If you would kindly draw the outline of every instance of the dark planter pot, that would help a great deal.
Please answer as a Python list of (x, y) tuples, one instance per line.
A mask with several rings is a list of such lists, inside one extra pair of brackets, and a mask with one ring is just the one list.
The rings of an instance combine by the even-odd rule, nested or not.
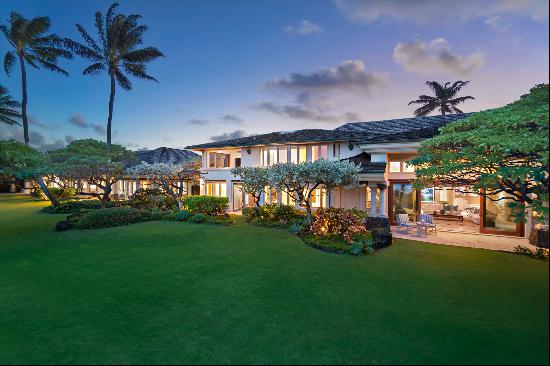
[(59, 231), (65, 231), (70, 229), (74, 226), (71, 222), (67, 221), (61, 221), (56, 224), (55, 231), (61, 232)]
[(549, 248), (549, 233), (548, 228), (533, 228), (531, 231), (529, 238), (529, 243), (535, 246), (543, 248)]

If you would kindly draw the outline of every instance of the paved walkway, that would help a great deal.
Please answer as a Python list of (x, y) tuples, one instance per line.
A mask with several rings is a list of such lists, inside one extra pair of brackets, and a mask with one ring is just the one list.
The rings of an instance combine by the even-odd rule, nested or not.
[(519, 245), (525, 246), (535, 250), (537, 248), (529, 244), (527, 238), (514, 237), (499, 235), (494, 235), (475, 233), (463, 233), (438, 230), (437, 235), (431, 233), (426, 237), (419, 237), (411, 230), (410, 234), (406, 235), (402, 229), (402, 233), (397, 233), (397, 227), (391, 227), (394, 238), (400, 238), (437, 244), (459, 246), (485, 249), (501, 251), (513, 252), (515, 247)]

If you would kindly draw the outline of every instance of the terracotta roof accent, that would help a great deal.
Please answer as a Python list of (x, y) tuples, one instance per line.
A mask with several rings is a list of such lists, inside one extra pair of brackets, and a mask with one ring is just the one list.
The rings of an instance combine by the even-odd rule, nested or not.
[(193, 159), (200, 158), (200, 155), (188, 150), (177, 149), (164, 147), (160, 147), (153, 150), (144, 150), (136, 151), (137, 159), (139, 162), (144, 161), (151, 164), (158, 163), (180, 163), (188, 161)]
[(438, 134), (439, 128), (451, 122), (468, 117), (471, 113), (464, 113), (441, 116), (430, 116), (363, 122), (355, 122), (347, 123), (333, 130), (317, 129), (308, 129), (276, 132), (222, 141), (193, 145), (186, 147), (190, 149), (220, 148), (260, 146), (275, 144), (321, 142), (360, 142), (401, 141), (414, 141), (429, 138)]
[(346, 160), (357, 165), (361, 166), (361, 173), (384, 173), (386, 168), (386, 162), (371, 162), (371, 155), (365, 152), (361, 152), (363, 153), (341, 160)]

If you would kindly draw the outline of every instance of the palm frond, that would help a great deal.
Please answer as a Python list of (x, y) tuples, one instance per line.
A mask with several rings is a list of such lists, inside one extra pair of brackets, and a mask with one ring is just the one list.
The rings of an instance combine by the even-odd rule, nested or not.
[(153, 60), (159, 57), (164, 57), (163, 53), (154, 47), (147, 47), (145, 48), (131, 51), (122, 55), (121, 58), (124, 61), (132, 63), (139, 63), (148, 62)]
[(155, 78), (151, 76), (146, 73), (146, 66), (143, 64), (141, 64), (123, 63), (124, 70), (128, 73), (136, 77), (143, 79), (150, 80), (158, 82)]
[(104, 50), (106, 47), (106, 40), (105, 31), (102, 13), (98, 10), (95, 15), (95, 23), (100, 41), (103, 48)]
[(95, 62), (99, 62), (104, 60), (103, 55), (95, 51), (91, 48), (70, 39), (65, 39), (64, 41), (65, 47), (71, 50), (71, 51), (84, 58)]
[(100, 72), (105, 70), (105, 65), (102, 63), (95, 63), (87, 67), (83, 70), (83, 75), (87, 75), (89, 74), (93, 75), (95, 74), (99, 74)]
[(58, 66), (54, 63), (42, 58), (37, 58), (36, 61), (46, 69), (50, 71), (60, 73), (67, 76), (69, 75), (68, 72)]
[(460, 97), (453, 99), (452, 99), (447, 102), (453, 106), (454, 106), (461, 103), (465, 102), (467, 100), (475, 100), (475, 98), (471, 96), (463, 96), (465, 97)]
[(6, 88), (0, 85), (0, 122), (10, 125), (18, 125), (22, 124), (15, 119), (21, 119), (21, 113), (14, 108), (20, 108), (21, 104), (17, 101), (12, 99), (8, 92)]
[(77, 24), (76, 27), (78, 31), (81, 35), (82, 37), (91, 49), (92, 49), (97, 53), (101, 53), (101, 49), (94, 40), (80, 24)]
[(132, 88), (132, 84), (128, 78), (121, 72), (118, 70), (115, 71), (115, 76), (118, 83), (124, 90), (131, 90)]
[(16, 59), (13, 51), (7, 51), (4, 58), (4, 70), (7, 76), (8, 75), (9, 76), (15, 64)]
[(428, 104), (419, 108), (414, 111), (414, 114), (416, 117), (425, 116), (433, 112), (438, 106), (434, 104)]
[(49, 17), (42, 16), (44, 17), (36, 17), (26, 22), (25, 30), (25, 34), (27, 39), (31, 40), (48, 31), (50, 27), (50, 21)]

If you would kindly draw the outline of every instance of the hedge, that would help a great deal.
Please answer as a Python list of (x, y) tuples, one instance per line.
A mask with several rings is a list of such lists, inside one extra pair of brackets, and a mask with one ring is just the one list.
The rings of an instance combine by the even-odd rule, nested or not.
[(203, 196), (187, 196), (183, 198), (183, 208), (193, 214), (202, 214), (212, 216), (217, 216), (224, 215), (228, 207), (229, 202), (227, 197)]
[(113, 208), (108, 208), (93, 210), (90, 211), (81, 217), (79, 221), (77, 222), (76, 227), (80, 229), (94, 229), (117, 226), (127, 225), (129, 224), (158, 219), (157, 214), (150, 211), (128, 207), (115, 207)]

